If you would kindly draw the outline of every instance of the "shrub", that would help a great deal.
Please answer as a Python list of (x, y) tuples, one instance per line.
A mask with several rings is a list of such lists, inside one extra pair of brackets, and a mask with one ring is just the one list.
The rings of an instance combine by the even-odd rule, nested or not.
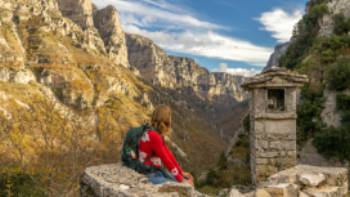
[(222, 153), (221, 154), (218, 162), (218, 166), (220, 170), (227, 169), (228, 165), (227, 161), (228, 162), (224, 152)]
[(338, 94), (336, 99), (337, 107), (337, 108), (339, 111), (350, 110), (350, 96), (345, 94)]
[(206, 181), (205, 181), (207, 185), (218, 186), (218, 182), (219, 176), (215, 170), (214, 169), (210, 169), (206, 177)]
[(331, 89), (339, 91), (346, 90), (344, 89), (350, 88), (350, 58), (342, 58), (338, 60), (337, 61), (337, 62), (331, 66), (331, 67), (328, 73), (328, 78), (329, 84)]
[(346, 19), (343, 14), (337, 14), (336, 16), (335, 14), (333, 21), (334, 19), (334, 25), (335, 23), (334, 29), (334, 33), (338, 35), (340, 35), (348, 33), (350, 30), (350, 19)]
[(18, 172), (14, 173), (0, 173), (0, 197), (13, 196), (19, 196), (38, 197), (42, 197), (47, 196), (44, 191), (36, 181), (36, 177), (31, 176), (27, 174), (21, 172)]
[(342, 128), (329, 128), (324, 130), (318, 134), (316, 136), (314, 140), (314, 144), (318, 151), (319, 152), (328, 158), (336, 158), (340, 160), (341, 161), (350, 160), (350, 133), (348, 129), (349, 128), (340, 127)]
[(323, 96), (323, 92), (321, 91), (315, 91), (310, 88), (310, 86), (305, 86), (302, 90), (301, 94), (303, 102), (298, 106), (298, 116), (297, 123), (298, 129), (297, 133), (298, 137), (298, 144), (302, 144), (306, 141), (311, 137), (313, 137), (315, 133), (323, 128), (324, 126), (321, 119), (320, 115), (323, 109), (323, 105), (324, 101)]

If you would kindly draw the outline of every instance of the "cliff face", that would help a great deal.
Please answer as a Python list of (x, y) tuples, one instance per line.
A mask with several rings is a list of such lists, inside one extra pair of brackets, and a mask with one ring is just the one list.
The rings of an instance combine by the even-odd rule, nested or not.
[(99, 32), (105, 44), (106, 49), (108, 54), (109, 54), (110, 58), (118, 64), (120, 64), (125, 67), (129, 67), (128, 59), (128, 55), (126, 45), (125, 36), (123, 30), (122, 30), (118, 12), (113, 6), (109, 6), (105, 8), (94, 12), (94, 21), (95, 25)]
[[(305, 15), (301, 21), (297, 24), (295, 33), (283, 55), (280, 58), (278, 62), (279, 66), (286, 67), (308, 75), (310, 79), (310, 83), (302, 90), (298, 110), (299, 143), (302, 144), (312, 141), (318, 152), (326, 156), (338, 159), (349, 158), (339, 150), (346, 151), (350, 150), (337, 141), (346, 138), (342, 131), (349, 129), (348, 122), (349, 105), (344, 102), (350, 100), (348, 76), (350, 73), (350, 69), (349, 61), (350, 55), (349, 51), (350, 47), (349, 37), (350, 29), (350, 2), (347, 0), (313, 0), (308, 2)], [(311, 124), (308, 120), (313, 120)]]
[(193, 60), (189, 58), (170, 56), (152, 41), (139, 35), (127, 34), (127, 43), (129, 55), (129, 60), (130, 64), (138, 69), (144, 79), (151, 83), (165, 88), (176, 89), (184, 89), (188, 88), (192, 90), (202, 98), (210, 100), (215, 97), (224, 96), (230, 97), (237, 101), (241, 101), (244, 99), (244, 95), (240, 87), (240, 86), (244, 79), (243, 77), (235, 76), (225, 73), (212, 73), (199, 65)]
[(93, 6), (90, 0), (79, 0), (75, 1), (67, 0), (58, 0), (58, 2), (59, 8), (64, 16), (71, 19), (71, 20), (77, 24), (84, 30), (91, 28), (94, 28), (94, 24), (92, 15), (93, 11)]
[(288, 42), (276, 46), (273, 53), (270, 57), (268, 62), (264, 70), (267, 70), (273, 66), (279, 66), (279, 60), (286, 52), (289, 46), (289, 42)]
[[(128, 129), (149, 120), (149, 116), (154, 105), (164, 103), (171, 105), (174, 113), (174, 130), (172, 138), (185, 154), (192, 154), (191, 158), (182, 158), (184, 167), (190, 170), (201, 172), (216, 162), (225, 145), (216, 132), (215, 124), (206, 115), (196, 113), (208, 109), (208, 103), (196, 97), (185, 97), (174, 90), (165, 93), (157, 86), (146, 83), (129, 70), (124, 34), (120, 25), (117, 11), (111, 7), (96, 11), (89, 0), (0, 0), (0, 137), (0, 165), (6, 167), (8, 173), (17, 172), (27, 175), (38, 184), (29, 189), (39, 191), (51, 196), (59, 195), (64, 191), (72, 196), (77, 194), (76, 183), (82, 171), (87, 165), (117, 161), (123, 137)], [(193, 71), (175, 70), (175, 67), (170, 73), (177, 73), (177, 78)], [(200, 69), (199, 65), (178, 59), (183, 67), (191, 65)], [(182, 79), (183, 84), (192, 84), (190, 74)], [(138, 61), (155, 61), (151, 54)], [(212, 148), (204, 151), (203, 146)], [(187, 143), (194, 140), (197, 143)], [(6, 190), (0, 186), (0, 191)]]
[(333, 16), (339, 14), (341, 14), (347, 18), (350, 18), (350, 2), (346, 0), (332, 0), (327, 3), (327, 8), (328, 6), (329, 13), (324, 15), (319, 21), (320, 27), (319, 35), (324, 36), (328, 36), (334, 33), (334, 21)]

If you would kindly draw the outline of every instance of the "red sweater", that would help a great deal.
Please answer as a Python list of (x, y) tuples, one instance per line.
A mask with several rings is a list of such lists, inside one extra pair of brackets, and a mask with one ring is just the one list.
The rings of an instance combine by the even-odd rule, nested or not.
[(145, 133), (141, 139), (139, 143), (139, 159), (143, 164), (154, 166), (159, 168), (164, 164), (167, 169), (171, 172), (178, 182), (182, 182), (183, 178), (183, 171), (173, 155), (164, 142), (164, 140), (162, 136), (158, 133), (156, 131), (150, 130)]

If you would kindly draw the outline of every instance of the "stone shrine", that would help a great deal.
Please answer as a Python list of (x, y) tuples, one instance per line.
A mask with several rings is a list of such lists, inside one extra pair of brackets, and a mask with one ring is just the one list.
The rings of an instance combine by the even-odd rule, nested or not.
[(296, 128), (297, 110), (296, 112), (298, 90), (308, 81), (307, 76), (298, 74), (283, 68), (271, 67), (271, 68), (247, 80), (242, 86), (251, 93), (250, 108), (250, 148), (251, 152), (250, 159), (252, 175), (252, 179), (255, 184), (265, 180), (270, 176), (280, 171), (293, 167), (297, 164), (296, 132)]

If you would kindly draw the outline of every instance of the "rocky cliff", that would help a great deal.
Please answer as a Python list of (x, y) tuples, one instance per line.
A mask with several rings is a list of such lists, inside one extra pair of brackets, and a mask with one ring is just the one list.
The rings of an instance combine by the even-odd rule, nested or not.
[[(55, 197), (65, 192), (68, 196), (76, 196), (78, 191), (77, 181), (84, 168), (88, 165), (118, 161), (120, 148), (125, 132), (130, 128), (149, 120), (149, 116), (154, 105), (164, 103), (171, 105), (174, 115), (173, 147), (177, 147), (183, 166), (187, 169), (199, 173), (216, 163), (220, 153), (226, 144), (219, 138), (217, 123), (204, 112), (212, 110), (211, 103), (199, 97), (200, 93), (192, 94), (184, 94), (176, 88), (164, 90), (158, 86), (143, 80), (129, 69), (129, 65), (125, 36), (121, 28), (117, 11), (111, 7), (98, 10), (87, 0), (0, 0), (0, 138), (0, 153), (1, 177), (26, 177), (34, 183), (25, 190)], [(192, 61), (182, 58), (167, 57), (172, 65), (179, 64), (178, 69), (168, 72), (181, 79), (183, 86), (196, 83), (195, 87), (200, 86), (196, 79), (197, 74), (192, 69), (207, 71)], [(234, 87), (230, 89), (226, 87), (235, 84), (227, 77), (216, 77), (212, 75), (211, 80), (221, 81), (222, 86), (214, 87), (213, 94), (237, 91)], [(15, 179), (6, 180), (12, 188), (17, 188)], [(154, 55), (144, 56), (146, 61), (153, 61)], [(6, 190), (0, 184), (0, 196)], [(205, 151), (203, 147), (212, 147)], [(158, 68), (164, 72), (165, 68)], [(191, 155), (190, 159), (185, 155)], [(171, 69), (169, 65), (166, 69)]]
[[(347, 125), (349, 109), (348, 101), (350, 100), (348, 76), (350, 72), (350, 68), (349, 61), (350, 55), (349, 51), (350, 47), (349, 41), (350, 25), (350, 3), (346, 0), (313, 0), (308, 2), (305, 16), (296, 26), (295, 32), (289, 44), (276, 64), (283, 67), (296, 70), (309, 76), (310, 82), (302, 91), (300, 96), (301, 100), (298, 109), (299, 144), (306, 144), (309, 148), (313, 144), (322, 155), (334, 160), (348, 158), (343, 152), (349, 151), (349, 148), (342, 144), (347, 143), (338, 141), (345, 138), (346, 134), (341, 131), (350, 129)], [(309, 120), (313, 120), (311, 124)]]
[(225, 73), (212, 73), (207, 70), (196, 63), (193, 59), (180, 57), (170, 56), (163, 50), (153, 42), (153, 41), (139, 35), (127, 34), (127, 42), (130, 64), (138, 69), (144, 79), (151, 83), (165, 88), (182, 89), (190, 88), (202, 98), (212, 100), (212, 98), (220, 96), (227, 96), (238, 101), (244, 100), (244, 94), (240, 87), (245, 77), (235, 76)]
[(112, 60), (125, 67), (129, 67), (128, 56), (126, 44), (125, 37), (124, 33), (121, 27), (120, 19), (117, 10), (112, 6), (107, 6), (106, 8), (99, 10), (94, 11), (94, 21), (95, 25), (99, 32), (105, 44), (107, 52)]
[(265, 68), (264, 69), (264, 70), (268, 70), (270, 68), (274, 66), (279, 66), (279, 61), (281, 57), (285, 54), (290, 44), (289, 45), (289, 42), (281, 44), (280, 44), (275, 47), (273, 54), (272, 53)]

